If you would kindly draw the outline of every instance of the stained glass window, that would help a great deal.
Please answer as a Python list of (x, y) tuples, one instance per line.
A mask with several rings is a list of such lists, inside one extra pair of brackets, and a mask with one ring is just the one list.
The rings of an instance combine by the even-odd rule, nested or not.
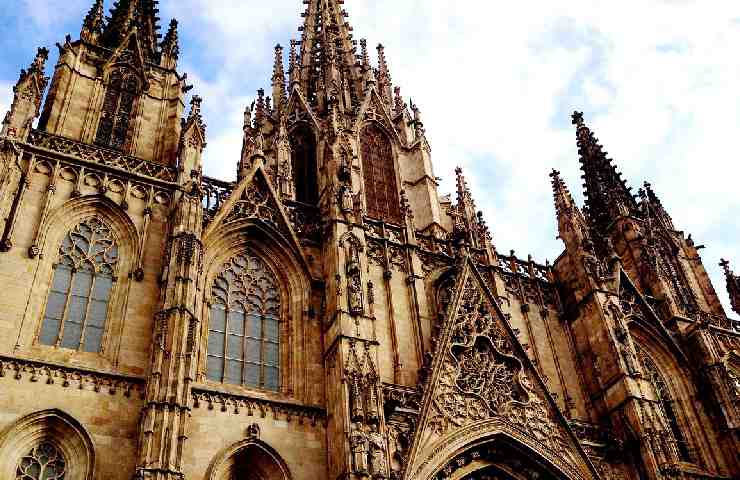
[(114, 272), (118, 259), (118, 249), (108, 226), (96, 217), (92, 217), (75, 226), (65, 237), (59, 250), (59, 260), (55, 267), (39, 339), (41, 344), (89, 352), (100, 352), (111, 292), (114, 282)]
[(134, 104), (138, 91), (138, 79), (132, 70), (124, 68), (118, 68), (111, 73), (104, 100), (99, 124), (96, 137), (96, 144), (118, 149), (122, 149), (125, 145)]
[(645, 370), (648, 379), (652, 385), (655, 392), (656, 399), (659, 403), (660, 408), (667, 422), (676, 445), (681, 460), (691, 462), (695, 461), (693, 451), (686, 439), (681, 429), (677, 415), (675, 402), (672, 395), (665, 378), (651, 357), (642, 350), (638, 348), (638, 353)]
[(43, 442), (36, 446), (22, 458), (18, 465), (16, 472), (16, 480), (65, 480), (66, 465), (64, 458), (60, 451), (51, 442)]
[(364, 184), (367, 207), (367, 213), (369, 217), (397, 224), (401, 224), (400, 200), (396, 180), (391, 144), (386, 134), (377, 125), (370, 124), (362, 130), (361, 141), (361, 148), (364, 177)]
[(232, 258), (225, 266), (215, 281), (212, 290), (213, 300), (210, 313), (206, 375), (211, 380), (225, 383), (246, 385), (276, 391), (280, 388), (279, 373), (280, 364), (279, 357), (280, 293), (276, 277), (260, 258), (248, 251)]
[(307, 127), (301, 126), (294, 130), (291, 135), (292, 167), (297, 201), (314, 205), (318, 203), (317, 165), (316, 150), (315, 142), (313, 132)]

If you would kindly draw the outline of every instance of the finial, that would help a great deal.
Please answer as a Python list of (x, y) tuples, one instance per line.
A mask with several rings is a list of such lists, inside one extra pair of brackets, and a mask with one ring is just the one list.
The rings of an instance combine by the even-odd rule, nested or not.
[(403, 113), (405, 107), (401, 93), (401, 87), (397, 85), (394, 89), (394, 105), (395, 115), (399, 115)]
[(290, 81), (291, 85), (300, 81), (300, 69), (298, 65), (297, 46), (299, 42), (295, 39), (291, 39), (290, 45), (289, 60), (289, 73)]
[(370, 63), (367, 46), (367, 40), (363, 38), (363, 39), (360, 40), (361, 50), (361, 63), (363, 67), (369, 67)]
[(44, 47), (38, 47), (36, 55), (34, 61), (30, 69), (36, 71), (43, 72), (45, 68), (45, 64), (48, 59), (49, 55), (49, 50)]
[(726, 276), (729, 277), (733, 275), (731, 270), (730, 267), (730, 262), (722, 258), (719, 264), (723, 269)]
[(572, 115), (571, 116), (572, 120), (572, 124), (578, 127), (579, 128), (584, 126), (585, 124), (584, 123), (583, 112), (574, 111)]
[(190, 102), (191, 106), (191, 110), (190, 115), (200, 115), (201, 111), (202, 98), (201, 97), (197, 95), (193, 95)]
[(84, 19), (81, 34), (82, 39), (91, 43), (95, 43), (102, 32), (104, 17), (104, 0), (95, 0), (95, 1)]
[(260, 88), (257, 92), (258, 96), (256, 103), (255, 116), (255, 122), (259, 125), (261, 124), (265, 116), (265, 93), (264, 89)]
[(251, 106), (247, 106), (245, 109), (244, 114), (243, 128), (245, 131), (252, 126), (252, 109), (254, 105), (254, 101)]
[(168, 30), (162, 42), (161, 47), (163, 57), (169, 57), (171, 64), (166, 66), (164, 61), (162, 62), (164, 66), (174, 68), (179, 56), (180, 51), (179, 48), (178, 21), (173, 18), (170, 22)]

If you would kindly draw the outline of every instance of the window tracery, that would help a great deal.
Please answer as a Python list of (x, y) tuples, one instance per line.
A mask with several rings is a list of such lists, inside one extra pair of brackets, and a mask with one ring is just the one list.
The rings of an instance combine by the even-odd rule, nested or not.
[(215, 281), (212, 290), (212, 302), (210, 313), (206, 375), (211, 380), (225, 383), (246, 385), (276, 391), (280, 388), (280, 372), (279, 349), (281, 295), (276, 277), (263, 261), (251, 252), (247, 251), (229, 260)]
[(105, 95), (95, 143), (99, 145), (111, 147), (117, 149), (122, 149), (125, 145), (135, 101), (138, 91), (139, 82), (135, 72), (126, 68), (118, 68), (111, 73)]
[(681, 460), (689, 462), (695, 461), (692, 449), (681, 429), (677, 414), (676, 403), (670, 390), (667, 381), (651, 357), (641, 348), (636, 346), (639, 356), (644, 368), (647, 378), (651, 384), (655, 392), (655, 396), (675, 442), (678, 453)]
[(312, 131), (307, 126), (300, 126), (292, 132), (290, 141), (293, 172), (293, 179), (295, 187), (296, 201), (314, 205), (318, 203), (317, 163), (315, 139)]
[(66, 472), (66, 463), (63, 455), (52, 443), (45, 441), (32, 448), (20, 461), (17, 467), (16, 480), (64, 480)]
[(89, 352), (100, 352), (111, 293), (115, 280), (114, 274), (118, 259), (118, 248), (109, 227), (98, 218), (92, 217), (78, 224), (67, 233), (59, 249), (59, 261), (55, 266), (39, 338), (41, 344)]
[(398, 224), (402, 223), (399, 194), (396, 180), (392, 149), (388, 136), (376, 125), (370, 124), (363, 129), (361, 137), (361, 150), (363, 165), (364, 186), (367, 206), (367, 215), (372, 218), (378, 219)]

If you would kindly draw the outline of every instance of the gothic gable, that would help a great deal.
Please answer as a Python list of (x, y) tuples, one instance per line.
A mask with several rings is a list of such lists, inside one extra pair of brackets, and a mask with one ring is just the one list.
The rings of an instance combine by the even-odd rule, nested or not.
[(359, 113), (357, 116), (354, 130), (358, 132), (363, 124), (369, 122), (374, 121), (382, 125), (387, 132), (393, 137), (397, 144), (401, 144), (400, 138), (387, 111), (385, 106), (375, 87), (371, 87), (360, 107)]
[(470, 258), (466, 256), (458, 268), (456, 283), (430, 372), (426, 379), (418, 426), (411, 448), (405, 478), (427, 478), (434, 473), (436, 460), (442, 449), (460, 448), (485, 438), (503, 435), (535, 452), (567, 477), (585, 479), (597, 477), (590, 463), (544, 385)]
[(137, 73), (141, 80), (145, 91), (147, 82), (145, 60), (136, 29), (132, 29), (128, 34), (127, 37), (114, 52), (104, 66), (102, 70), (104, 72), (108, 71), (113, 65), (120, 64), (126, 65), (132, 68)]
[(320, 130), (320, 125), (316, 117), (301, 92), (300, 86), (295, 86), (288, 101), (287, 113), (288, 123), (292, 125), (299, 122), (304, 121), (312, 125), (315, 130)]
[(213, 219), (204, 232), (204, 238), (209, 238), (224, 225), (245, 221), (250, 222), (258, 221), (275, 231), (284, 239), (306, 268), (308, 264), (305, 258), (299, 241), (292, 227), (288, 217), (265, 171), (261, 159), (257, 159), (254, 165), (241, 181), (216, 213)]

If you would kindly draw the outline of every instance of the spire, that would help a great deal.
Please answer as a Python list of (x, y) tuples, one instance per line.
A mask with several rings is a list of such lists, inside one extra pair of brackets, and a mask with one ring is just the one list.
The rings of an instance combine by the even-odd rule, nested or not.
[(466, 181), (462, 168), (458, 167), (455, 169), (456, 177), (457, 203), (448, 210), (448, 214), (453, 218), (453, 236), (456, 241), (467, 243), (476, 248), (482, 248), (488, 250), (491, 260), (493, 260), (495, 250), (492, 244), (490, 232), (483, 218), (483, 213), (477, 211), (475, 203)]
[(298, 56), (297, 49), (298, 41), (292, 38), (290, 43), (289, 64), (289, 78), (291, 89), (294, 84), (300, 82), (300, 62)]
[(104, 19), (104, 0), (95, 0), (84, 20), (80, 36), (85, 41), (92, 43), (96, 43), (102, 31)]
[(637, 210), (637, 204), (621, 175), (603, 150), (597, 139), (585, 124), (582, 112), (574, 112), (572, 116), (572, 122), (577, 128), (577, 142), (584, 182), (586, 202), (586, 215), (591, 227), (603, 234), (609, 226), (617, 217), (631, 214)]
[(286, 99), (286, 85), (283, 61), (283, 47), (279, 44), (275, 46), (275, 53), (273, 73), (272, 82), (274, 106), (276, 111), (280, 112)]
[[(346, 82), (353, 90), (361, 78), (355, 66), (353, 38), (351, 33), (352, 28), (345, 19), (347, 15), (345, 10), (339, 9), (344, 0), (303, 0), (308, 5), (304, 15), (304, 23), (298, 30), (302, 32), (300, 60), (301, 65), (300, 84), (307, 99), (314, 104), (326, 104), (326, 100), (329, 96), (327, 89), (340, 88), (345, 82), (341, 76), (350, 76), (350, 81)], [(294, 72), (293, 77), (299, 77)]]
[(102, 33), (101, 42), (107, 48), (114, 49), (118, 48), (133, 28), (138, 30), (142, 49), (145, 57), (149, 62), (154, 60), (157, 49), (159, 34), (158, 0), (116, 0), (110, 11), (108, 22)]
[(585, 219), (581, 211), (575, 203), (567, 186), (557, 170), (553, 169), (550, 175), (551, 179), (555, 205), (558, 221), (560, 237), (565, 241), (569, 241), (568, 235), (570, 231), (574, 231), (582, 238), (588, 236), (588, 227)]
[(45, 76), (45, 65), (49, 55), (48, 49), (42, 47), (38, 49), (34, 60), (28, 69), (22, 69), (18, 81), (13, 89), (14, 97), (10, 110), (3, 120), (0, 136), (14, 137), (25, 140), (30, 132), (32, 123), (39, 113), (43, 96), (50, 77)]
[(643, 214), (657, 220), (664, 227), (668, 229), (674, 229), (672, 218), (670, 216), (664, 208), (660, 200), (653, 190), (651, 184), (647, 182), (645, 182), (642, 188), (637, 192), (642, 201)]
[(178, 22), (176, 19), (172, 19), (167, 32), (161, 45), (161, 58), (160, 65), (164, 67), (173, 69), (176, 68), (177, 62), (179, 58), (179, 47)]
[(727, 285), (727, 290), (730, 297), (731, 305), (733, 309), (736, 313), (740, 314), (740, 276), (735, 276), (733, 272), (730, 268), (730, 263), (726, 260), (722, 259), (719, 265), (724, 269)]
[(385, 103), (390, 106), (392, 103), (392, 81), (384, 50), (384, 46), (382, 44), (378, 44), (377, 48), (378, 56), (378, 72), (377, 77), (378, 85), (378, 89)]

